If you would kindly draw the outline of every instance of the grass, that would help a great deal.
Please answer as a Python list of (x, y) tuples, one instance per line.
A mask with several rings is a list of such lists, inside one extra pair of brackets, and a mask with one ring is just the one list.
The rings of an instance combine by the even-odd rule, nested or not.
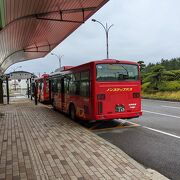
[(150, 94), (143, 92), (142, 95), (143, 98), (154, 99), (167, 100), (171, 100), (180, 101), (180, 91), (175, 91), (171, 92), (165, 91), (167, 92), (158, 92)]

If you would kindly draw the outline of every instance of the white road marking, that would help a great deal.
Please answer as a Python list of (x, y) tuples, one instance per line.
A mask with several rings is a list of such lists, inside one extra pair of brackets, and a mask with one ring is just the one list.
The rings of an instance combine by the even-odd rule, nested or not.
[(180, 107), (168, 106), (163, 106), (161, 107), (171, 108), (180, 109)]
[[(140, 126), (141, 127), (152, 131), (157, 132), (161, 134), (162, 134), (172, 137), (179, 139), (180, 139), (180, 136), (179, 136), (169, 133), (156, 129), (151, 128), (146, 126), (141, 126), (142, 125), (135, 123), (131, 122), (129, 123), (133, 124), (137, 126)], [(128, 122), (130, 121), (123, 120), (123, 121)], [(179, 116), (179, 118), (180, 118), (180, 117)]]
[(159, 130), (151, 128), (144, 126), (142, 126), (143, 128), (153, 131), (166, 135), (176, 138), (180, 139), (180, 136), (179, 136), (169, 133)]
[(148, 113), (160, 115), (169, 117), (176, 118), (180, 119), (180, 116), (177, 116), (166, 114), (155, 112), (144, 110), (143, 111), (143, 112), (147, 112)]
[(131, 124), (135, 126), (141, 126), (141, 125), (127, 120), (123, 119), (116, 119), (123, 123), (127, 123)]

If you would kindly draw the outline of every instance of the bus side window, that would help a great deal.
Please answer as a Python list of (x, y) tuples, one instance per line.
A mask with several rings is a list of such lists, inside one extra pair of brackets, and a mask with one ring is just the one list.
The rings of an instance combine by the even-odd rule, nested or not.
[(74, 84), (75, 82), (75, 95), (80, 95), (80, 73), (75, 73), (74, 75), (75, 79)]
[(84, 71), (86, 72), (81, 72), (81, 81), (80, 88), (81, 86), (80, 95), (84, 97), (89, 97), (90, 93), (90, 75), (89, 71)]
[(75, 95), (80, 95), (80, 73), (75, 73), (77, 74), (72, 74), (72, 77), (69, 84), (70, 90), (70, 94)]
[(61, 79), (57, 79), (57, 92), (60, 93), (61, 93)]
[(53, 92), (56, 93), (57, 93), (57, 79), (54, 79), (53, 82)]
[(73, 74), (70, 75), (69, 86), (69, 94), (74, 95), (74, 84), (73, 81), (74, 83), (74, 78)]
[(41, 91), (42, 87), (42, 82), (40, 80), (39, 84), (39, 88)]
[(75, 87), (76, 91), (75, 89), (75, 95), (80, 95), (80, 81), (76, 81), (75, 83), (76, 89)]
[(65, 76), (64, 79), (64, 94), (67, 94), (67, 80)]
[(49, 90), (49, 80), (48, 79), (44, 82), (46, 83), (46, 88), (45, 90), (48, 94)]
[(65, 77), (64, 80), (64, 88), (65, 94), (69, 94), (69, 85), (70, 77)]
[(41, 82), (41, 90), (45, 91), (44, 90), (44, 84), (45, 83)]
[(51, 92), (54, 92), (54, 80), (52, 78), (51, 83)]

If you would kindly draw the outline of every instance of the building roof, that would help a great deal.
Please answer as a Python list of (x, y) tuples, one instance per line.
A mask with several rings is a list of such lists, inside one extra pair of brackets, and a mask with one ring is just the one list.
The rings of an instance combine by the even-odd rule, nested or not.
[(0, 74), (4, 73), (5, 70), (11, 65), (15, 63), (27, 60), (43, 57), (49, 53), (53, 49), (58, 45), (75, 30), (108, 1), (109, 0), (0, 0)]

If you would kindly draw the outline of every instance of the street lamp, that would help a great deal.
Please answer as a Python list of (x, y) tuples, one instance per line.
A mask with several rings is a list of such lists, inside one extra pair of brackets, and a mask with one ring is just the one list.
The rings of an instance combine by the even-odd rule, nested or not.
[(61, 56), (54, 53), (51, 53), (51, 55), (53, 55), (57, 57), (59, 61), (59, 68), (61, 68), (61, 64), (62, 58), (64, 55), (61, 55)]
[(95, 19), (92, 19), (93, 22), (97, 22), (98, 23), (104, 28), (106, 35), (106, 47), (107, 59), (109, 59), (109, 31), (113, 25), (113, 24), (108, 27), (108, 26), (107, 22), (106, 25), (104, 25), (99, 21)]

